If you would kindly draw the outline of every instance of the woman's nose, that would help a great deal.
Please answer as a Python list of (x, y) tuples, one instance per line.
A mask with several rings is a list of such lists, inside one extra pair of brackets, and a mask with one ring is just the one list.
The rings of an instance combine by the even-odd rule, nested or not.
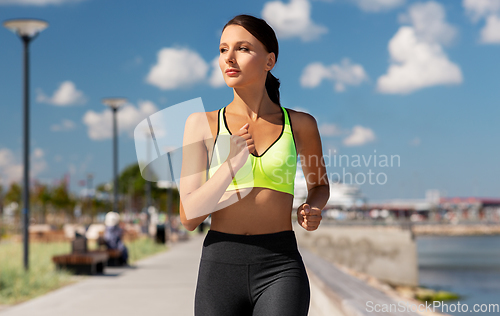
[(234, 57), (234, 53), (232, 51), (228, 51), (226, 55), (226, 63), (234, 63), (235, 61)]

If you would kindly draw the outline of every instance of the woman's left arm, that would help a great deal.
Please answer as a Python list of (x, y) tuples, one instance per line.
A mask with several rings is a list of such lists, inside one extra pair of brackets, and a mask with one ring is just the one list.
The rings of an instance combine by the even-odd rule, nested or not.
[(321, 139), (315, 118), (311, 114), (300, 112), (295, 112), (293, 125), (296, 139), (296, 143), (302, 169), (307, 183), (308, 195), (305, 203), (301, 204), (297, 210), (297, 219), (300, 226), (309, 231), (317, 230), (322, 218), (321, 213), (329, 198), (330, 193), (329, 184), (325, 163), (323, 157)]

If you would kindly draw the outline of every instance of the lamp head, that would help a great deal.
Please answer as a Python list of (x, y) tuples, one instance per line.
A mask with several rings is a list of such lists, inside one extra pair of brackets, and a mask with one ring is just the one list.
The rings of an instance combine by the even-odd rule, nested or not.
[(116, 109), (128, 101), (127, 100), (126, 98), (103, 98), (102, 101), (102, 103), (112, 108), (112, 109)]
[(42, 31), (48, 27), (48, 22), (42, 20), (36, 19), (13, 19), (4, 21), (3, 25), (8, 29), (14, 32), (20, 37), (24, 39), (32, 39), (38, 35)]

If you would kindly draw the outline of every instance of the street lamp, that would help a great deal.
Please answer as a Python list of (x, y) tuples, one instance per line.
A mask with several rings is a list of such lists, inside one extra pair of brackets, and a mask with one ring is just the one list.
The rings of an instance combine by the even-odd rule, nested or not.
[(11, 20), (4, 21), (3, 26), (12, 31), (20, 37), (23, 42), (24, 52), (24, 154), (23, 161), (24, 165), (23, 176), (23, 209), (22, 211), (24, 219), (23, 229), (24, 239), (24, 267), (27, 272), (29, 269), (29, 262), (28, 257), (29, 253), (28, 249), (29, 239), (28, 229), (29, 223), (29, 43), (42, 31), (49, 26), (46, 21), (35, 19), (13, 19)]
[(116, 112), (120, 106), (127, 102), (127, 98), (103, 98), (102, 103), (110, 107), (112, 111), (113, 117), (113, 174), (114, 182), (113, 189), (114, 193), (113, 204), (113, 211), (118, 213), (118, 172), (117, 170), (118, 166), (117, 147), (118, 147), (117, 140), (117, 131)]

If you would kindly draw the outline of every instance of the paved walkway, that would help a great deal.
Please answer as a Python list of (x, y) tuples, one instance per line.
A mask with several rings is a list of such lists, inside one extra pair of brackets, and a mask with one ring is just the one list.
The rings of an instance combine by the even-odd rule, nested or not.
[[(192, 316), (194, 312), (194, 298), (202, 245), (205, 234), (195, 234), (187, 241), (182, 241), (171, 245), (170, 250), (139, 261), (131, 268), (121, 268), (105, 267), (105, 275), (89, 277), (75, 284), (64, 287), (24, 303), (9, 308), (0, 312), (0, 316), (101, 316), (117, 315), (124, 316), (131, 315)], [(311, 298), (309, 316), (351, 316), (368, 315), (365, 309), (366, 301), (370, 300), (379, 303), (395, 303), (384, 294), (372, 288), (355, 278), (347, 275), (331, 264), (304, 249), (300, 249), (308, 274), (311, 287)], [(401, 315), (397, 313), (377, 313), (377, 315)], [(416, 315), (412, 313), (405, 313), (405, 316)]]
[(1, 316), (75, 316), (144, 315), (153, 316), (157, 315), (190, 316), (194, 315), (194, 296), (204, 234), (195, 234), (187, 241), (181, 241), (172, 245), (169, 250), (137, 262), (133, 268), (119, 268), (105, 267), (105, 275), (90, 277), (75, 284), (64, 287), (31, 300), (12, 307), (0, 313)]

